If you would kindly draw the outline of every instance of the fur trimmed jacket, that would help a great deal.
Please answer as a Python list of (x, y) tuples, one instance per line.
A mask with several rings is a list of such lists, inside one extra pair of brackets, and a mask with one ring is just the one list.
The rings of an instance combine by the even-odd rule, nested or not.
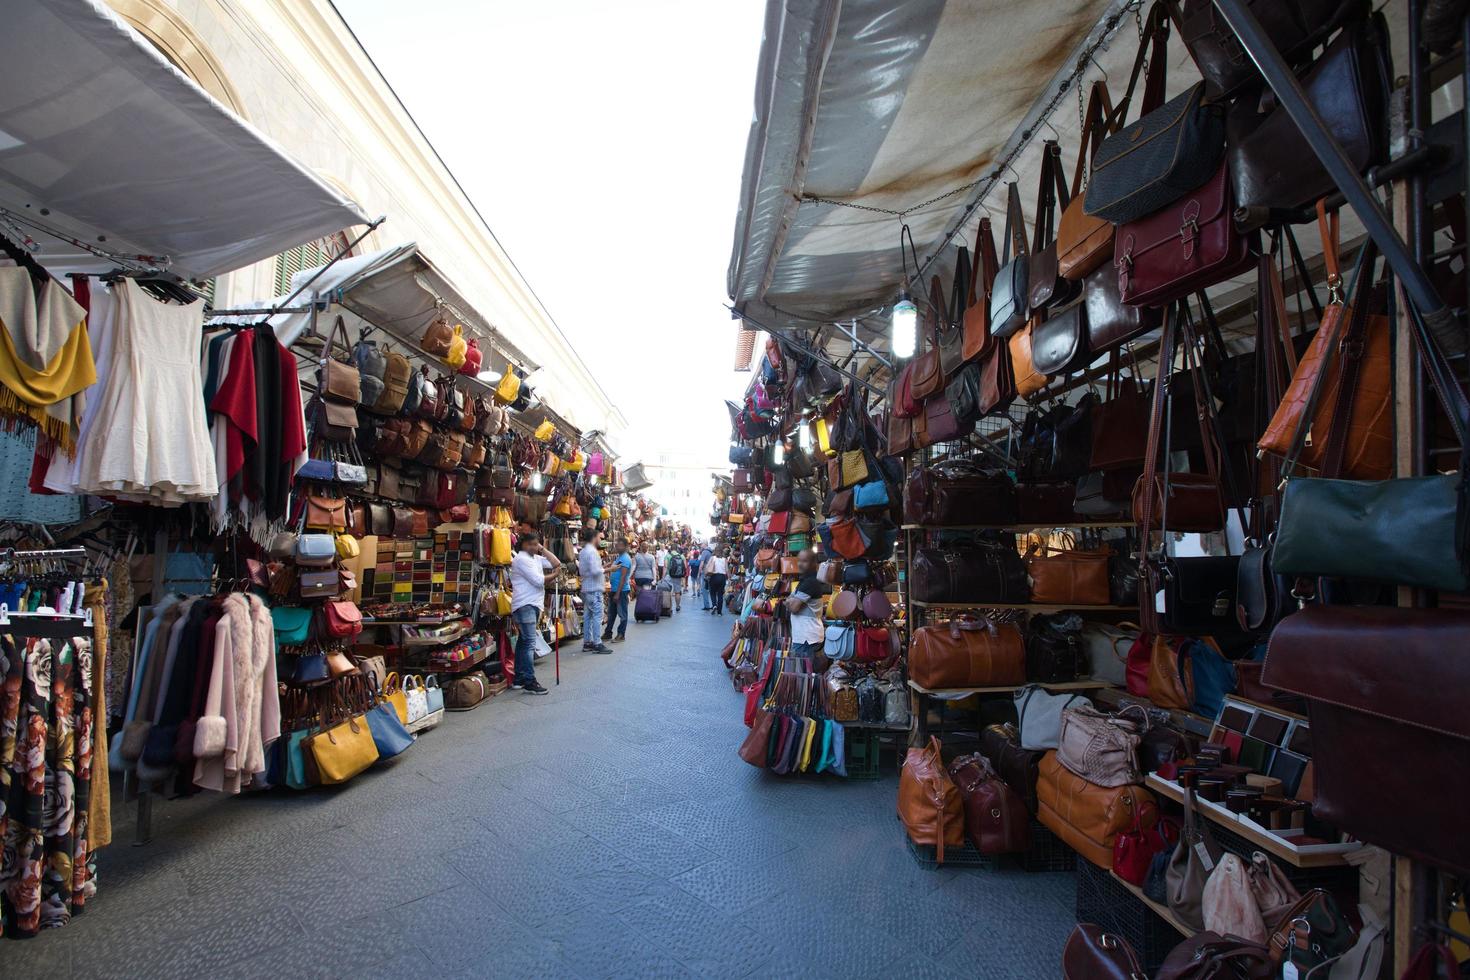
[(202, 788), (235, 794), (252, 781), (253, 777), (265, 771), (265, 748), (280, 735), (280, 708), (276, 678), (274, 629), (269, 610), (257, 596), (235, 593), (224, 598), (214, 638), (214, 660), (205, 706), (196, 726), (194, 783)]

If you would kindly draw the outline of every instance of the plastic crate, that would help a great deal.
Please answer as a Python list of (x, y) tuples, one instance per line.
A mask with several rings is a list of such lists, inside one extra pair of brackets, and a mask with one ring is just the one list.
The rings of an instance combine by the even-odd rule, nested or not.
[(1021, 865), (1026, 872), (1062, 872), (1075, 871), (1078, 864), (1076, 852), (1038, 820), (1032, 818), (1029, 828), (1029, 845), (1027, 851), (1020, 855)]
[(997, 865), (998, 856), (984, 855), (967, 840), (962, 847), (946, 846), (944, 862), (940, 864), (937, 859), (937, 849), (931, 845), (916, 844), (905, 830), (903, 835), (910, 853), (918, 864), (927, 870), (936, 870), (940, 868), (959, 867), (991, 869)]
[(1131, 893), (1106, 870), (1099, 868), (1085, 859), (1076, 862), (1076, 920), (1080, 923), (1091, 923), (1124, 939), (1134, 950), (1147, 975), (1152, 976), (1158, 971), (1167, 955), (1183, 938), (1175, 928)]
[(846, 746), (844, 763), (848, 779), (873, 780), (879, 779), (881, 772), (880, 760), (881, 748), (878, 730), (852, 727), (845, 727)]

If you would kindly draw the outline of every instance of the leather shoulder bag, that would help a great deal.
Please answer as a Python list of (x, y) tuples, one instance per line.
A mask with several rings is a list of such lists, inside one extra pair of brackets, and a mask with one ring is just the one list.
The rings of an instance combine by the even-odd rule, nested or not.
[[(1180, 20), (1180, 35), (1201, 75), (1220, 98), (1235, 95), (1242, 89), (1261, 81), (1259, 73), (1241, 45), (1237, 36), (1210, 0), (1184, 0)], [(1357, 0), (1250, 0), (1247, 4), (1272, 44), (1289, 63), (1298, 63), (1310, 56), (1311, 49), (1346, 19), (1366, 13), (1366, 5)]]
[(963, 340), (962, 353), (964, 361), (972, 361), (978, 358), (992, 346), (989, 327), (990, 299), (998, 268), (998, 263), (990, 219), (986, 216), (981, 218), (977, 231), (969, 287), (968, 303), (963, 315)]
[(1070, 200), (1063, 208), (1058, 227), (1056, 248), (1060, 276), (1070, 280), (1083, 280), (1094, 270), (1108, 263), (1111, 257), (1114, 225), (1110, 222), (1086, 213), (1084, 181), (1089, 160), (1094, 157), (1103, 138), (1111, 134), (1115, 126), (1114, 112), (1105, 80), (1093, 81), (1088, 101), (1070, 193)]
[(1080, 288), (1075, 281), (1062, 278), (1059, 274), (1057, 244), (1054, 233), (1057, 210), (1066, 208), (1071, 199), (1063, 177), (1059, 146), (1053, 139), (1044, 143), (1042, 168), (1034, 230), (1034, 245), (1028, 261), (1028, 304), (1033, 315), (1050, 308), (1064, 306), (1078, 295)]
[(996, 338), (1006, 338), (1020, 330), (1026, 323), (1029, 310), (1028, 270), (1029, 258), (1027, 251), (1025, 222), (1017, 184), (1011, 181), (1008, 185), (1007, 213), (1000, 268), (995, 278), (990, 301), (989, 320), (990, 335)]
[[(343, 318), (339, 315), (335, 320), (333, 331), (323, 349), (322, 362), (322, 392), (327, 399), (355, 406), (361, 398), (360, 373), (351, 361), (351, 346)], [(337, 360), (332, 353), (332, 347), (340, 339), (341, 347), (349, 353), (349, 361)]]
[[(1056, 760), (1073, 773), (1098, 786), (1115, 787), (1141, 783), (1144, 778), (1138, 764), (1138, 749), (1141, 733), (1148, 728), (1147, 714), (1139, 705), (1132, 705), (1115, 715), (1106, 714), (1087, 703), (1066, 708), (1062, 713)], [(1138, 717), (1125, 717), (1133, 711)]]

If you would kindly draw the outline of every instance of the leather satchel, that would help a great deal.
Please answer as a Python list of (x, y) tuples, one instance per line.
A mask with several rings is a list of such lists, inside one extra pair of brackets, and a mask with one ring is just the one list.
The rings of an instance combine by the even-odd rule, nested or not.
[(958, 459), (912, 469), (907, 480), (904, 498), (904, 513), (906, 522), (938, 527), (979, 523), (1012, 524), (1017, 520), (1015, 485), (1006, 472), (986, 470), (970, 460)]
[(360, 377), (359, 371), (351, 361), (340, 361), (332, 356), (332, 347), (340, 334), (342, 348), (348, 351), (352, 349), (343, 318), (339, 315), (335, 321), (333, 331), (323, 351), (322, 368), (322, 393), (328, 400), (356, 406), (361, 396)]
[(942, 397), (945, 384), (945, 378), (940, 357), (937, 345), (919, 355), (913, 360), (909, 383), (912, 398), (925, 403), (937, 397)]
[(420, 345), (427, 354), (438, 358), (445, 358), (449, 353), (455, 334), (454, 330), (446, 320), (436, 317), (427, 327), (421, 339)]
[(1029, 814), (1020, 795), (999, 778), (987, 758), (979, 753), (956, 758), (949, 766), (948, 772), (958, 791), (962, 801), (966, 835), (981, 854), (1021, 853), (1029, 848)]
[(989, 345), (989, 349), (980, 359), (979, 410), (982, 416), (1006, 411), (1017, 395), (1008, 343), (996, 342)]
[(943, 765), (940, 739), (931, 736), (928, 746), (909, 748), (900, 776), (897, 810), (911, 839), (916, 844), (935, 847), (937, 864), (944, 863), (946, 847), (962, 847), (964, 842), (964, 811), (959, 792)]
[(1029, 398), (1044, 389), (1050, 380), (1048, 376), (1036, 368), (1033, 357), (1033, 328), (1041, 321), (1040, 317), (1028, 322), (1024, 328), (1013, 334), (1007, 339), (1017, 394), (1023, 398)]
[[(1232, 29), (1210, 0), (1184, 0), (1180, 20), (1180, 35), (1200, 73), (1218, 97), (1230, 97), (1245, 87), (1261, 82), (1260, 75)], [(1246, 4), (1277, 51), (1290, 63), (1297, 63), (1309, 57), (1313, 47), (1347, 18), (1360, 14), (1366, 5), (1356, 0), (1247, 0)]]
[[(1066, 374), (1087, 368), (1091, 357), (1088, 347), (1089, 333), (1087, 317), (1088, 305), (1085, 299), (1079, 299), (1066, 306), (1053, 311), (1043, 320), (1036, 321), (1031, 325), (1030, 354), (1033, 371), (1043, 377)], [(1031, 383), (1017, 383), (1024, 396)]]
[(1094, 157), (1102, 139), (1115, 129), (1114, 113), (1105, 80), (1099, 79), (1092, 83), (1081, 135), (1081, 140), (1070, 193), (1070, 202), (1063, 208), (1058, 227), (1056, 248), (1060, 275), (1068, 280), (1083, 280), (1111, 258), (1114, 228), (1112, 222), (1086, 214), (1084, 180), (1089, 160)]
[(1023, 603), (1029, 601), (1029, 589), (1022, 559), (1013, 547), (957, 545), (945, 549), (923, 548), (915, 553), (910, 570), (913, 598), (918, 601), (933, 603)]
[(965, 361), (974, 361), (992, 347), (989, 325), (990, 297), (998, 269), (998, 261), (989, 217), (982, 217), (977, 230), (973, 259), (974, 264), (970, 277), (968, 303), (963, 315), (962, 325), (963, 331), (962, 356)]
[(1008, 184), (1007, 214), (1001, 263), (993, 284), (989, 310), (989, 335), (997, 339), (1009, 337), (1025, 325), (1029, 311), (1028, 270), (1029, 266), (1024, 219), (1017, 184), (1012, 182)]
[(1165, 557), (1150, 562), (1150, 581), (1155, 593), (1162, 591), (1164, 610), (1159, 619), (1159, 628), (1175, 635), (1226, 637), (1239, 633), (1239, 624), (1235, 614), (1239, 575), (1239, 556)]
[[(1134, 705), (1116, 715), (1109, 715), (1087, 703), (1067, 708), (1063, 712), (1056, 759), (1071, 772), (1098, 786), (1115, 787), (1142, 783), (1143, 777), (1138, 761), (1139, 734), (1148, 727), (1147, 715), (1140, 706)], [(1124, 717), (1125, 713), (1135, 709), (1141, 718)]]
[(934, 445), (959, 439), (974, 431), (975, 418), (963, 419), (954, 413), (952, 402), (946, 397), (945, 390), (941, 388), (940, 393), (925, 403), (924, 412), (926, 441), (927, 445)]
[[(1272, 97), (1238, 99), (1231, 109), (1227, 121), (1228, 157), (1235, 207), (1247, 213), (1254, 212), (1247, 225), (1269, 219), (1268, 209), (1295, 210), (1337, 189), (1319, 159), (1286, 112)], [(1385, 112), (1389, 89), (1388, 44), (1380, 13), (1338, 33), (1300, 82), (1307, 98), (1358, 173), (1383, 160), (1387, 139)]]
[(1031, 580), (1031, 602), (1067, 606), (1108, 605), (1111, 600), (1109, 581), (1109, 553), (1105, 551), (1060, 551), (1054, 554), (1040, 554), (1034, 546), (1027, 554), (1026, 564)]
[(1102, 869), (1111, 869), (1115, 839), (1118, 834), (1136, 826), (1146, 831), (1153, 827), (1158, 817), (1157, 807), (1150, 793), (1138, 786), (1129, 785), (1110, 788), (1098, 786), (1071, 772), (1058, 761), (1056, 752), (1047, 752), (1039, 763), (1037, 785), (1038, 817), (1043, 824), (1083, 857)]
[(1217, 479), (1208, 474), (1188, 473), (1154, 474), (1152, 485), (1152, 506), (1144, 499), (1151, 489), (1142, 476), (1135, 485), (1132, 497), (1132, 517), (1141, 528), (1147, 522), (1150, 530), (1161, 530), (1166, 519), (1170, 531), (1203, 533), (1218, 532), (1225, 526), (1225, 505)]
[(1062, 980), (1146, 980), (1147, 975), (1135, 952), (1123, 937), (1104, 931), (1102, 927), (1091, 923), (1080, 923), (1075, 926), (1064, 947), (1062, 958)]
[(1093, 358), (1122, 346), (1161, 326), (1163, 313), (1157, 308), (1131, 305), (1123, 302), (1119, 290), (1119, 279), (1113, 267), (1105, 262), (1087, 276), (1083, 284), (1083, 298), (1086, 308), (1083, 322), (1086, 332), (1085, 349), (1088, 357)]
[[(1470, 661), (1445, 652), (1462, 650), (1470, 628), (1470, 613), (1457, 610), (1312, 605), (1284, 619), (1271, 635), (1261, 680), (1265, 684), (1310, 699), (1315, 789), (1312, 809), (1319, 818), (1363, 840), (1462, 876), (1470, 875), (1470, 835), (1465, 834), (1465, 815), (1470, 812), (1470, 713), (1465, 712), (1463, 694), (1470, 682)], [(1413, 820), (1405, 819), (1406, 800), (1412, 802)]]
[(1025, 680), (1025, 659), (1021, 634), (1014, 625), (964, 617), (952, 619), (947, 624), (922, 627), (914, 631), (909, 648), (909, 675), (914, 682), (930, 690), (1018, 685)]

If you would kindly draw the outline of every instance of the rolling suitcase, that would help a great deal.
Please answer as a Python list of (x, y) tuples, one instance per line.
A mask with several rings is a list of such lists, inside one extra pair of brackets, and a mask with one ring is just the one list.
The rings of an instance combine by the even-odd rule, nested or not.
[(652, 589), (644, 589), (637, 594), (635, 602), (634, 617), (636, 622), (656, 622), (660, 618), (661, 604), (658, 591)]
[(673, 610), (673, 593), (670, 591), (660, 591), (659, 594), (661, 598), (661, 615), (664, 617), (671, 617)]

